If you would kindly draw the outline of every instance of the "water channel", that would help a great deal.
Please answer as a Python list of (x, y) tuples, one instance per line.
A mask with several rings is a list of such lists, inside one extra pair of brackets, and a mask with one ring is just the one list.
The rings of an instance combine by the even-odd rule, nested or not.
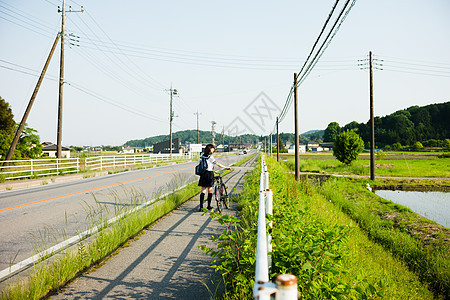
[(385, 199), (393, 201), (395, 203), (400, 204), (409, 208), (415, 212), (448, 228), (450, 228), (450, 193), (446, 192), (426, 192), (406, 191), (376, 190), (375, 194)]

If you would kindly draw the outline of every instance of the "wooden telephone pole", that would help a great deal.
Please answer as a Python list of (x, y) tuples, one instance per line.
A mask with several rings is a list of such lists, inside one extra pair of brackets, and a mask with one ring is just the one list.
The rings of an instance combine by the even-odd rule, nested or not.
[[(62, 13), (61, 37), (61, 43), (60, 66), (59, 90), (58, 114), (58, 118), (57, 139), (57, 151), (56, 156), (58, 159), (62, 158), (62, 126), (63, 104), (63, 94), (64, 72), (64, 55), (65, 33), (65, 17), (66, 13), (65, 4), (65, 0), (63, 0), (62, 8), (57, 11)], [(80, 11), (73, 11), (69, 6), (69, 12), (84, 12), (82, 5)]]
[(170, 122), (170, 133), (169, 144), (170, 154), (170, 158), (172, 158), (172, 136), (172, 124), (174, 115), (173, 108), (173, 104), (172, 106), (173, 100), (173, 95), (177, 95), (178, 93), (178, 91), (177, 90), (172, 88), (172, 84), (170, 90), (169, 88), (170, 96), (170, 114), (169, 118)]
[(297, 85), (297, 75), (298, 74), (294, 73), (294, 111), (295, 141), (295, 179), (298, 181), (300, 178), (299, 157), (299, 140), (298, 119), (298, 106)]
[(279, 120), (277, 116), (276, 120), (277, 136), (277, 162), (279, 162), (279, 156), (280, 149), (279, 130)]
[(374, 155), (375, 145), (374, 121), (374, 117), (373, 96), (373, 68), (372, 53), (370, 50), (369, 55), (369, 66), (370, 72), (369, 70), (370, 76), (369, 74), (370, 86), (370, 178), (371, 180), (375, 180), (375, 159)]

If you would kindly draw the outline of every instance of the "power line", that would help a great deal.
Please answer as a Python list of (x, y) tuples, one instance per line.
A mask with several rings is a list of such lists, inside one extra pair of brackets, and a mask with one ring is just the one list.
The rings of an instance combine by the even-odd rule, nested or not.
[[(298, 80), (296, 86), (291, 85), (291, 87), (283, 108), (278, 118), (278, 122), (282, 122), (287, 114), (290, 107), (292, 105), (294, 88), (298, 87), (306, 78), (314, 68), (322, 55), (329, 45), (336, 34), (352, 8), (356, 2), (356, 0), (353, 0), (350, 5), (351, 0), (347, 0), (341, 10), (332, 27), (329, 31), (326, 37), (323, 41), (319, 49), (311, 60), (310, 59), (313, 54), (315, 49), (335, 11), (338, 4), (339, 0), (336, 0), (316, 40), (313, 45), (312, 49), (300, 71), (297, 76)], [(274, 131), (272, 129), (272, 134)]]
[[(131, 107), (93, 91), (73, 82), (63, 81), (68, 85), (95, 98), (109, 104), (139, 116), (155, 121), (160, 122), (165, 124), (166, 122), (155, 116), (148, 114), (142, 113), (142, 111)], [(37, 77), (36, 73), (38, 71), (25, 67), (9, 62), (0, 59), (1, 62), (30, 71), (30, 72), (20, 70), (16, 68), (9, 67), (0, 65), (0, 67), (5, 69)], [(57, 76), (46, 75), (45, 79), (57, 82), (59, 79)]]
[[(120, 64), (116, 62), (115, 63), (121, 70), (142, 83), (143, 84), (159, 91), (163, 90), (163, 87), (153, 83), (150, 84), (150, 82), (143, 80), (139, 77), (135, 75), (136, 70), (130, 68), (129, 64), (126, 64), (117, 54), (112, 51), (110, 51), (111, 55), (112, 53), (117, 60), (122, 65), (118, 65)], [(78, 17), (81, 21), (89, 30), (91, 32), (96, 36), (96, 38), (100, 40), (96, 33), (92, 30), (91, 26), (88, 26), (84, 20), (79, 15)], [(93, 17), (89, 14), (88, 15), (94, 23), (103, 33), (106, 36), (112, 41), (106, 33), (98, 24)], [(131, 61), (121, 50), (116, 47), (119, 51), (119, 53), (123, 54), (130, 61)], [(101, 45), (94, 44), (99, 51), (101, 46)], [(140, 70), (139, 66), (134, 68), (136, 68)], [(156, 81), (153, 78), (152, 81)], [(133, 61), (132, 64), (134, 64), (135, 65)]]

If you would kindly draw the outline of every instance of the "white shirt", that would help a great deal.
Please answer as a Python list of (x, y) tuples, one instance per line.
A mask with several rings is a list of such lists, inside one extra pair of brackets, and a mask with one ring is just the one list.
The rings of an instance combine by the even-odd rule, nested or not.
[[(212, 171), (214, 170), (214, 166), (216, 163), (216, 159), (211, 155), (206, 159), (207, 163), (208, 167), (207, 166), (207, 171)], [(204, 155), (201, 157), (205, 157)]]

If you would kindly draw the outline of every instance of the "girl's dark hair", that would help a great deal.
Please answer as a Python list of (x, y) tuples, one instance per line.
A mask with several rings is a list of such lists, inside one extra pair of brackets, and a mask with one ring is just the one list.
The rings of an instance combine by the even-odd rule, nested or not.
[(212, 148), (215, 149), (215, 146), (212, 144), (207, 144), (205, 148), (203, 156), (204, 154), (204, 156), (208, 156), (210, 155), (210, 151)]

